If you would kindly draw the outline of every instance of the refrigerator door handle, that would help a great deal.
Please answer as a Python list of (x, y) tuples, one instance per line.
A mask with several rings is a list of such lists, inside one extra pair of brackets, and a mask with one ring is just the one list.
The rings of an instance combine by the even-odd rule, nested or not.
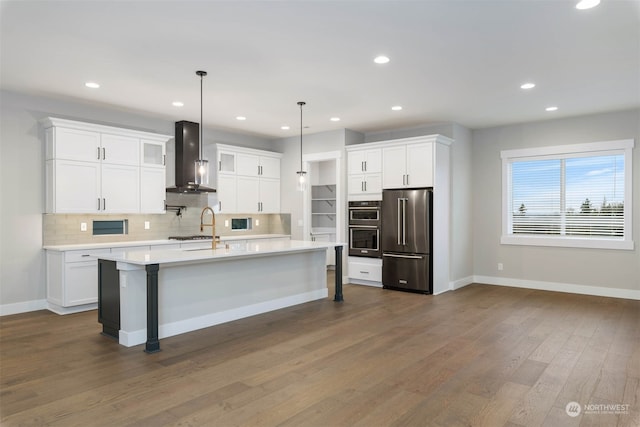
[(402, 209), (402, 215), (403, 213), (402, 222), (402, 237), (403, 235), (402, 241), (403, 239), (402, 244), (406, 246), (406, 204), (408, 200), (407, 198), (403, 198), (402, 201), (403, 208)]
[(397, 213), (398, 217), (397, 224), (397, 244), (400, 245), (401, 243), (401, 223), (402, 219), (401, 214), (401, 205), (402, 199), (398, 197), (397, 202)]
[(411, 259), (423, 259), (423, 256), (415, 255), (401, 255), (384, 253), (383, 256), (384, 257), (402, 258)]

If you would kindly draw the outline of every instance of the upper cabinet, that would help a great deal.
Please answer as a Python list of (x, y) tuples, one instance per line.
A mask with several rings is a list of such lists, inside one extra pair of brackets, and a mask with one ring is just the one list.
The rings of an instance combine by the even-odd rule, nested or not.
[[(416, 137), (347, 146), (348, 158), (348, 200), (381, 200), (383, 189), (435, 187), (443, 185), (441, 172), (444, 165), (448, 171), (448, 157), (443, 156), (440, 147), (444, 147), (447, 152), (452, 140), (441, 135), (431, 135), (427, 136)], [(447, 165), (442, 164), (447, 161)]]
[(259, 213), (280, 213), (280, 165), (282, 154), (278, 153), (241, 147), (237, 147), (221, 144), (216, 144), (218, 165), (217, 178), (217, 194), (222, 213), (240, 213), (244, 214)]
[(350, 200), (381, 200), (382, 196), (382, 148), (378, 147), (374, 148), (352, 146), (348, 148), (348, 160), (347, 164), (348, 172), (348, 192)]
[(46, 142), (46, 213), (164, 213), (165, 187), (165, 156), (166, 142), (171, 136), (155, 134), (54, 118), (48, 118), (42, 121), (45, 128)]
[(409, 188), (420, 187), (433, 187), (433, 143), (429, 142), (422, 143), (413, 143), (396, 145), (382, 149), (383, 157), (383, 180), (382, 185), (383, 189)]

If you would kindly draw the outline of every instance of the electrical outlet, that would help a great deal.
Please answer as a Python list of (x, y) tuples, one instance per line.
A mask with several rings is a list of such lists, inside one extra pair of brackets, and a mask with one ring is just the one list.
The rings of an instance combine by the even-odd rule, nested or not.
[(502, 263), (498, 263), (497, 266), (498, 271), (503, 271), (503, 265)]
[(224, 220), (224, 226), (228, 228), (229, 226), (229, 220)]
[(87, 231), (87, 223), (85, 222), (81, 222), (80, 226), (80, 230), (83, 231)]
[(145, 230), (149, 230), (150, 228), (150, 221), (145, 221), (144, 224), (144, 228)]
[(256, 219), (255, 222), (255, 226), (259, 226), (259, 219)]

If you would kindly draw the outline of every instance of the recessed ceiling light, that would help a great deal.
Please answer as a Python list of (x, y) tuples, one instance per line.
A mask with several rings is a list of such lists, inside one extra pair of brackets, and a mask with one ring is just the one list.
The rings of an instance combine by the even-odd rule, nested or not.
[(340, 121), (340, 118), (338, 117), (333, 117), (329, 119), (331, 120), (330, 121), (336, 122)]
[(558, 107), (556, 106), (551, 106), (544, 109), (549, 112), (550, 112), (558, 110)]
[(240, 121), (242, 121), (246, 120), (246, 117), (242, 116), (237, 116), (236, 119)]
[(525, 83), (520, 86), (521, 89), (525, 89), (525, 90), (534, 88), (536, 85), (533, 83), (527, 82), (529, 83)]
[(403, 107), (398, 105), (394, 106), (393, 106), (390, 108), (394, 111), (398, 111), (402, 110)]
[(390, 60), (389, 58), (383, 55), (380, 55), (374, 58), (374, 62), (378, 64), (385, 64), (389, 62)]
[(86, 81), (85, 86), (89, 88), (96, 89), (100, 87), (100, 85), (98, 83), (94, 82), (87, 82)]
[(173, 106), (178, 107), (183, 107), (184, 105), (184, 103), (180, 101), (174, 101), (172, 104)]
[(600, 4), (600, 0), (580, 0), (576, 5), (576, 9), (583, 10), (592, 8), (599, 5)]
[(284, 125), (280, 127), (282, 128), (280, 129), (285, 130), (289, 130), (290, 128), (290, 126)]

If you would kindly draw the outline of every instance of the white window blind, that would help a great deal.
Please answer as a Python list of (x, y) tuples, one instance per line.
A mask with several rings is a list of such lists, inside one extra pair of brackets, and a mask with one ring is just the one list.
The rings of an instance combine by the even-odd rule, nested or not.
[(634, 141), (614, 141), (607, 143), (581, 144), (574, 146), (549, 147), (540, 149), (503, 151), (503, 202), (503, 243), (614, 248), (632, 249), (631, 232), (631, 151)]

